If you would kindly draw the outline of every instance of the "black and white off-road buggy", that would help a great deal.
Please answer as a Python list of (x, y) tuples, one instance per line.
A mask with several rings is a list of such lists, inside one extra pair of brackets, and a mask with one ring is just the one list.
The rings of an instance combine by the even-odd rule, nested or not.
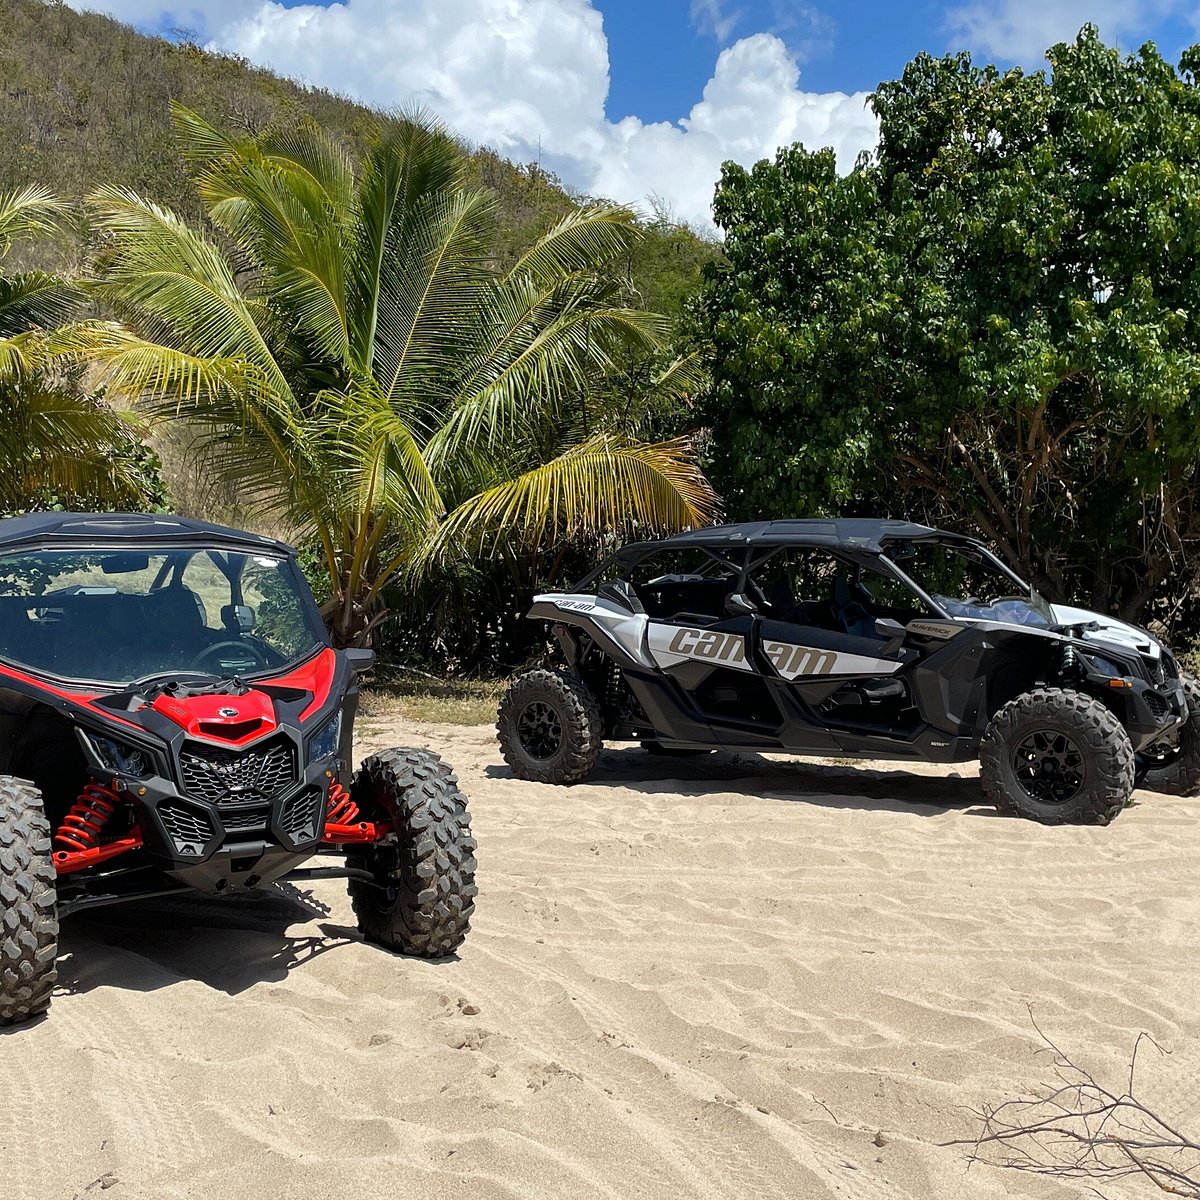
[(889, 520), (785, 520), (702, 529), (659, 541), (629, 545), (566, 593), (537, 595), (529, 617), (550, 622), (565, 662), (561, 669), (534, 669), (512, 680), (501, 701), (498, 729), (504, 759), (522, 779), (567, 784), (590, 772), (604, 740), (635, 741), (661, 753), (727, 749), (952, 763), (979, 758), (984, 791), (997, 808), (1044, 822), (1108, 822), (1121, 812), (1136, 784), (1179, 795), (1200, 792), (1200, 691), (1163, 645), (1145, 631), (1090, 611), (1049, 604), (978, 541), (922, 526)]
[[(473, 907), (475, 862), (465, 800), (449, 767), (424, 749), (393, 749), (371, 756), (353, 773), (350, 765), (359, 673), (371, 666), (371, 651), (334, 651), (292, 548), (273, 540), (180, 518), (120, 515), (42, 514), (0, 522), (0, 1025), (26, 1020), (47, 1008), (54, 987), (59, 917), (78, 910), (194, 890), (218, 896), (245, 895), (284, 879), (346, 878), (363, 937), (404, 953), (435, 957), (450, 953), (465, 937)], [(313, 855), (331, 856), (324, 867), (301, 867)]]

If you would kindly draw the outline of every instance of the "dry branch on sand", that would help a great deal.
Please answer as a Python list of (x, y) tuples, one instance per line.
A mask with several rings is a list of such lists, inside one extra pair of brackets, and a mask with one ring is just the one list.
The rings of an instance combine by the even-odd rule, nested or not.
[[(1162, 1193), (1200, 1200), (1200, 1141), (1172, 1125), (1140, 1099), (1136, 1089), (1139, 1053), (1145, 1043), (1162, 1054), (1169, 1054), (1149, 1034), (1141, 1033), (1135, 1042), (1123, 1091), (1117, 1092), (1102, 1083), (1051, 1040), (1036, 1023), (1031, 1019), (1048, 1052), (1053, 1055), (1053, 1081), (1031, 1097), (1011, 1100), (977, 1110), (983, 1126), (975, 1140), (946, 1143), (972, 1145), (971, 1160), (1059, 1178), (1086, 1179), (1098, 1185), (1139, 1176)], [(1103, 1197), (1099, 1185), (1090, 1190)]]

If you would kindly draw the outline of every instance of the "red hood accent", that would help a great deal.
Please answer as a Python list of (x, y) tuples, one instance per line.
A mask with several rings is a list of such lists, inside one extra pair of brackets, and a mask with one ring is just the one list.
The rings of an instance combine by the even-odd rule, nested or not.
[(337, 653), (331, 648), (326, 648), (310, 661), (287, 674), (270, 679), (269, 683), (276, 686), (289, 687), (309, 692), (313, 698), (311, 702), (299, 716), (303, 722), (326, 702), (334, 677), (337, 661)]
[[(136, 720), (95, 703), (102, 694), (95, 691), (94, 686), (57, 685), (41, 677), (22, 671), (7, 663), (0, 663), (0, 681), (8, 677), (95, 714), (107, 722), (114, 721), (137, 730), (145, 730)], [(266, 685), (290, 687), (309, 692), (313, 698), (301, 715), (301, 720), (305, 720), (320, 708), (328, 698), (336, 671), (337, 653), (331, 648), (326, 648), (311, 660), (287, 674), (262, 681)], [(201, 699), (214, 701), (216, 707), (225, 706), (239, 708), (246, 697), (197, 697), (186, 700), (173, 699), (163, 695), (154, 703), (155, 709), (188, 731), (193, 732), (190, 722), (209, 719), (193, 715), (187, 706)], [(269, 718), (273, 729), (277, 724), (270, 698), (263, 693), (255, 691), (256, 703), (265, 702), (270, 708)], [(267, 731), (267, 726), (261, 724), (257, 731), (236, 741), (228, 737), (219, 739), (236, 744), (250, 741)], [(169, 701), (178, 707), (175, 714), (160, 707), (159, 702)], [(233, 725), (240, 717), (226, 719)]]
[(205, 694), (187, 697), (175, 697), (165, 694), (158, 696), (150, 707), (183, 728), (190, 734), (240, 745), (256, 739), (277, 728), (277, 721), (271, 697), (260, 691), (251, 690), (241, 695)]
[(37, 676), (21, 671), (4, 662), (0, 667), (0, 680), (6, 677), (31, 685), (36, 689), (100, 715), (106, 720), (114, 720), (136, 729), (141, 729), (140, 725), (126, 717), (107, 709), (99, 707), (95, 703), (102, 693), (98, 693), (93, 690), (76, 689), (65, 686), (56, 686)]

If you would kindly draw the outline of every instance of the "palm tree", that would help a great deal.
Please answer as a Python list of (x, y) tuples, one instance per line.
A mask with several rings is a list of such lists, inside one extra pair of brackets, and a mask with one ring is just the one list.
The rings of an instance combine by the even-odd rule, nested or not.
[[(141, 498), (137, 482), (124, 455), (131, 439), (120, 418), (104, 405), (82, 394), (76, 384), (57, 370), (47, 352), (47, 332), (75, 314), (82, 297), (79, 290), (60, 277), (42, 270), (0, 275), (0, 463), (0, 509), (9, 513), (45, 503), (53, 498), (83, 498), (97, 504), (131, 503)], [(18, 238), (40, 234), (60, 234), (67, 214), (64, 203), (44, 188), (30, 187), (0, 196), (0, 259)]]
[[(254, 140), (233, 140), (185, 109), (174, 109), (177, 130), (216, 234), (190, 227), (173, 213), (121, 189), (105, 188), (91, 198), (98, 224), (107, 236), (94, 292), (121, 320), (74, 329), (70, 347), (100, 363), (114, 386), (140, 397), (149, 410), (190, 421), (206, 464), (322, 548), (331, 594), (325, 617), (339, 643), (362, 642), (384, 613), (383, 591), (400, 571), (415, 574), (458, 558), (632, 527), (653, 532), (709, 522), (716, 499), (684, 442), (646, 444), (616, 432), (596, 432), (584, 401), (629, 355), (662, 353), (663, 320), (628, 307), (611, 269), (639, 234), (629, 211), (605, 204), (582, 208), (562, 220), (503, 272), (490, 257), (498, 214), (491, 194), (464, 185), (462, 155), (439, 127), (421, 118), (388, 123), (357, 167), (338, 144), (311, 126)], [(684, 392), (696, 384), (696, 368), (682, 360), (660, 372), (658, 389)]]

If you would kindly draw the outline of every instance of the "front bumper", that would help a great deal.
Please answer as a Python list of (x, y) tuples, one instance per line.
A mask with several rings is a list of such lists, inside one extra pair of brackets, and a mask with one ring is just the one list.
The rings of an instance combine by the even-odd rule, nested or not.
[(1183, 726), (1189, 715), (1187, 695), (1179, 679), (1169, 679), (1164, 682), (1153, 684), (1138, 680), (1125, 692), (1126, 706), (1125, 726), (1135, 751), (1140, 751), (1155, 743), (1171, 737)]
[[(190, 886), (214, 892), (253, 886), (284, 874), (315, 851), (324, 832), (330, 785), (342, 764), (328, 757), (305, 762), (305, 745), (299, 734), (286, 729), (249, 746), (233, 749), (186, 738), (168, 750), (170, 777), (158, 770), (142, 778), (114, 778), (114, 786), (134, 807), (144, 852), (153, 865)], [(96, 777), (108, 775), (88, 739), (80, 738)]]

